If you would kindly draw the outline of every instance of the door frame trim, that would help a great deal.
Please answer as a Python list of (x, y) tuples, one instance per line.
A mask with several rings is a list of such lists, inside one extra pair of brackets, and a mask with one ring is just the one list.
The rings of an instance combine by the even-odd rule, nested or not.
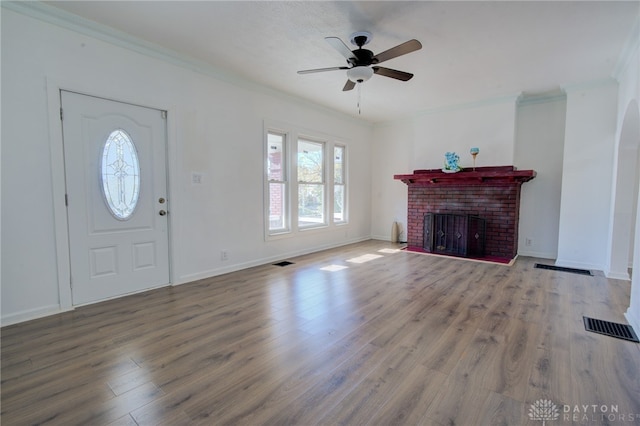
[[(167, 111), (167, 117), (165, 123), (166, 128), (165, 135), (167, 198), (172, 207), (179, 204), (175, 201), (171, 177), (174, 163), (170, 147), (175, 139), (174, 134), (175, 125), (174, 118), (177, 114), (177, 108), (162, 107), (146, 105), (142, 103), (118, 99), (117, 97), (97, 94), (94, 89), (82, 90), (77, 83), (62, 83), (56, 79), (46, 77), (47, 108), (49, 120), (50, 153), (51, 167), (52, 202), (54, 218), (57, 273), (57, 282), (59, 298), (59, 312), (72, 311), (78, 305), (73, 305), (71, 284), (70, 241), (67, 208), (65, 201), (66, 187), (66, 172), (64, 156), (64, 145), (62, 121), (59, 116), (62, 106), (61, 92), (66, 91), (97, 98), (159, 110)], [(173, 285), (175, 272), (173, 252), (173, 231), (176, 225), (173, 216), (169, 214), (167, 236), (168, 240), (169, 286)]]

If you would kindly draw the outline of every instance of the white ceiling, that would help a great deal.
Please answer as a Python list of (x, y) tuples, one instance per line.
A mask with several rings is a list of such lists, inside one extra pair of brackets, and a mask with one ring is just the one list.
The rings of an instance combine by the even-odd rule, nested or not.
[(189, 57), (240, 77), (349, 114), (357, 115), (358, 91), (341, 92), (346, 80), (346, 71), (297, 75), (298, 70), (346, 65), (344, 58), (323, 40), (328, 36), (337, 36), (350, 46), (349, 37), (352, 32), (365, 30), (373, 33), (373, 40), (366, 47), (376, 54), (415, 37), (423, 44), (422, 50), (385, 62), (384, 66), (416, 74), (412, 80), (403, 82), (376, 75), (361, 87), (361, 118), (374, 122), (397, 119), (436, 109), (514, 96), (524, 92), (538, 93), (578, 84), (587, 84), (610, 76), (639, 16), (640, 1), (590, 1), (550, 2), (532, 1), (465, 2), (395, 1), (303, 1), (293, 2), (259, 1), (55, 1), (47, 3)]

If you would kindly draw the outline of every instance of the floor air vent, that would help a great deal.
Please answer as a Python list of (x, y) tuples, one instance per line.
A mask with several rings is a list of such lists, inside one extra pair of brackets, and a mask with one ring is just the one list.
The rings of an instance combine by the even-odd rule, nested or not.
[(278, 266), (282, 267), (294, 264), (293, 262), (287, 261), (283, 261), (273, 264), (273, 266)]
[(623, 324), (615, 323), (582, 316), (586, 330), (597, 333), (609, 336), (634, 342), (640, 343), (631, 326)]
[(557, 266), (553, 265), (540, 264), (536, 263), (534, 267), (540, 269), (544, 269), (557, 271), (573, 273), (578, 274), (592, 276), (593, 274), (589, 270), (564, 267)]

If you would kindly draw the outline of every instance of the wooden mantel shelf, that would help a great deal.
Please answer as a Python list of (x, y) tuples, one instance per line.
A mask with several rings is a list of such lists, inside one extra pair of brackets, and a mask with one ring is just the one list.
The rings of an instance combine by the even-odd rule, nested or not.
[(471, 185), (520, 184), (535, 178), (536, 174), (535, 170), (518, 170), (513, 166), (491, 166), (489, 167), (478, 167), (473, 170), (473, 168), (466, 168), (459, 172), (455, 173), (446, 173), (439, 169), (418, 170), (414, 170), (413, 174), (398, 175), (394, 175), (394, 179), (401, 181), (408, 185), (429, 185), (433, 184), (444, 185)]

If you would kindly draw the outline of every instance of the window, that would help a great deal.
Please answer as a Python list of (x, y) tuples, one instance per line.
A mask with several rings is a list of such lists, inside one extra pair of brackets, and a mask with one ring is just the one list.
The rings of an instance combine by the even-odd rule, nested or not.
[(270, 234), (286, 232), (290, 229), (288, 209), (288, 192), (286, 146), (286, 135), (272, 132), (268, 132), (267, 137), (267, 168), (268, 190), (268, 228)]
[(264, 234), (266, 240), (277, 240), (283, 238), (295, 237), (301, 233), (318, 232), (326, 232), (336, 226), (342, 226), (348, 223), (348, 182), (347, 145), (336, 141), (328, 135), (306, 131), (302, 134), (298, 129), (285, 123), (269, 123), (265, 120), (263, 148), (264, 152)]
[(119, 220), (128, 220), (133, 214), (138, 203), (140, 187), (140, 171), (137, 153), (131, 137), (123, 130), (119, 129), (111, 132), (104, 145), (101, 157), (101, 173), (102, 189), (105, 201), (111, 213)]
[(333, 173), (334, 173), (333, 180), (334, 187), (333, 198), (333, 219), (335, 223), (341, 223), (346, 221), (345, 208), (346, 204), (345, 189), (346, 185), (345, 180), (345, 147), (341, 145), (335, 145), (334, 150)]
[(298, 225), (300, 228), (323, 225), (326, 225), (325, 202), (324, 144), (302, 139), (298, 139), (298, 146), (297, 168), (298, 190)]

